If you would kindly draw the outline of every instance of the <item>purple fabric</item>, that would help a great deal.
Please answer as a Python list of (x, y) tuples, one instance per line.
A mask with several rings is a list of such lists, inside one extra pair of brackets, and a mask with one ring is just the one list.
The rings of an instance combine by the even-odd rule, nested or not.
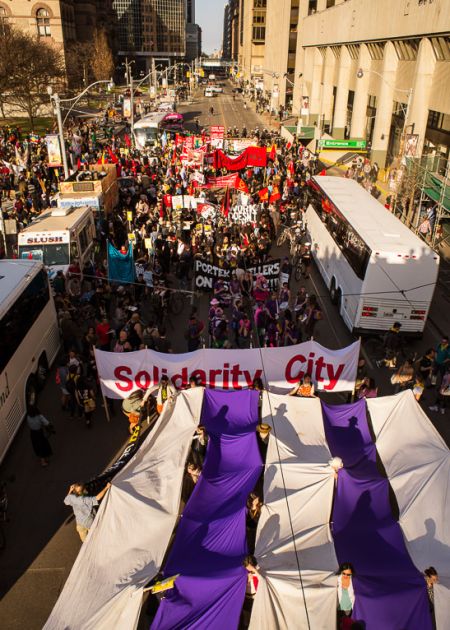
[(406, 549), (400, 527), (393, 517), (390, 506), (388, 480), (379, 473), (376, 463), (376, 448), (372, 440), (367, 421), (365, 400), (361, 400), (353, 404), (333, 406), (322, 403), (324, 424), (327, 441), (333, 456), (342, 457), (344, 467), (339, 474), (333, 510), (333, 533), (338, 563), (351, 562), (355, 570), (353, 581), (355, 596), (355, 605), (352, 618), (365, 621), (368, 630), (431, 630), (432, 626), (424, 578), (413, 564)]
[(161, 602), (151, 630), (200, 629), (231, 630), (237, 628), (245, 594), (247, 573), (242, 563), (247, 553), (246, 530), (246, 502), (248, 495), (254, 488), (262, 469), (262, 461), (257, 444), (256, 427), (258, 420), (258, 392), (246, 390), (233, 392), (206, 390), (202, 410), (201, 424), (205, 426), (209, 439), (203, 471), (185, 508), (164, 571), (165, 576), (180, 574), (173, 588)]

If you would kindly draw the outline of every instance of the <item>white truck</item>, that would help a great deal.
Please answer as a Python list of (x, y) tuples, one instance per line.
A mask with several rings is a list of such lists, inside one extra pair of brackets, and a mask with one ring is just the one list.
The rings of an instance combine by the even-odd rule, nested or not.
[(94, 215), (91, 207), (83, 206), (84, 207), (56, 208), (43, 212), (26, 228), (18, 234), (18, 251), (20, 259), (37, 260), (42, 261), (48, 270), (51, 281), (58, 271), (63, 270), (65, 274), (73, 262), (77, 261), (82, 269), (87, 260), (91, 259), (93, 254), (95, 231)]

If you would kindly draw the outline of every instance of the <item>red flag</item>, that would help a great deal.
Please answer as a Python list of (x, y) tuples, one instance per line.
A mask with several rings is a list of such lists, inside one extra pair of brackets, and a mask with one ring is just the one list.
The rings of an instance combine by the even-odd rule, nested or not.
[(230, 208), (230, 200), (229, 187), (227, 186), (224, 198), (221, 207), (221, 211), (224, 216), (228, 217)]
[(276, 157), (276, 147), (273, 143), (270, 151), (268, 155), (268, 158), (273, 161), (274, 161)]
[(289, 151), (292, 146), (292, 143), (290, 142), (288, 142), (286, 146), (286, 149)]
[(128, 134), (125, 133), (124, 135), (124, 139), (125, 143), (129, 149), (131, 146), (131, 140)]
[(269, 200), (271, 204), (272, 203), (273, 203), (281, 198), (281, 195), (278, 186), (274, 186), (272, 190), (272, 193)]
[(236, 189), (242, 191), (240, 192), (248, 193), (248, 187), (244, 181), (239, 177), (237, 177), (235, 187)]
[(108, 149), (108, 153), (112, 163), (115, 164), (116, 164), (120, 161), (118, 159), (113, 152), (109, 146)]
[(269, 191), (267, 187), (262, 189), (258, 192), (258, 195), (260, 199), (260, 201), (268, 201), (269, 197)]
[(324, 169), (317, 175), (322, 176), (326, 176), (326, 169)]
[(176, 162), (177, 157), (176, 148), (174, 148), (171, 161), (172, 164), (175, 164)]

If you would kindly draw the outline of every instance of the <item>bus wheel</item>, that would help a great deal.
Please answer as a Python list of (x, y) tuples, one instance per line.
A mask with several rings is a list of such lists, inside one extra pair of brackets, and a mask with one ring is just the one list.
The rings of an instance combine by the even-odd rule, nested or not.
[(27, 407), (31, 405), (36, 405), (37, 401), (37, 392), (38, 390), (36, 377), (31, 374), (26, 384), (26, 388), (25, 392), (26, 398), (26, 403)]
[(333, 277), (330, 290), (330, 297), (331, 301), (335, 306), (338, 302), (338, 290), (336, 286), (335, 280)]
[(48, 362), (44, 354), (39, 360), (37, 372), (36, 374), (37, 386), (39, 390), (42, 390), (45, 384), (48, 374)]

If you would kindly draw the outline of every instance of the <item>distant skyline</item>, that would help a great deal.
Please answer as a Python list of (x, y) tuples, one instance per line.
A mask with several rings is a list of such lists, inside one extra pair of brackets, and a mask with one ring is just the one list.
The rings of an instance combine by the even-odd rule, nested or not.
[(211, 55), (214, 51), (222, 48), (223, 26), (223, 18), (224, 8), (226, 4), (226, 0), (196, 0), (196, 23), (200, 25), (202, 29), (202, 51)]

